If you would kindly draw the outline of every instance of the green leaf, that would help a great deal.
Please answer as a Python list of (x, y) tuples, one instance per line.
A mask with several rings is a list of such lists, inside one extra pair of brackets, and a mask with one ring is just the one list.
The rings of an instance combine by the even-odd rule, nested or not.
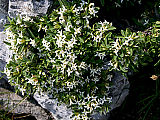
[(160, 58), (156, 64), (154, 64), (154, 66), (158, 66), (160, 63)]
[(22, 53), (24, 49), (24, 45), (20, 46), (18, 49), (18, 53)]
[(124, 72), (128, 72), (128, 70), (127, 70), (123, 67), (121, 66), (123, 65), (119, 65), (121, 71)]
[(31, 60), (33, 61), (35, 54), (32, 54)]
[(12, 20), (7, 16), (8, 21), (11, 23), (12, 23)]
[(7, 42), (8, 41), (3, 41), (5, 44), (11, 46), (11, 43)]
[(121, 30), (122, 37), (123, 36), (125, 36), (125, 34), (124, 30)]
[(28, 30), (30, 34), (32, 37), (33, 38), (35, 39), (36, 38), (31, 30), (28, 28)]
[(109, 28), (107, 29), (109, 30), (115, 30), (116, 28), (112, 26)]
[(100, 0), (102, 6), (104, 6), (104, 0)]

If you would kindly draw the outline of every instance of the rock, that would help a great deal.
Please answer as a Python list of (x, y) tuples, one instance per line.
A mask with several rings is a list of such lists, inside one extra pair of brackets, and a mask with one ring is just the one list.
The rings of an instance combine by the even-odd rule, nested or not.
[(1, 71), (3, 71), (5, 66), (7, 62), (7, 61), (12, 53), (8, 48), (6, 44), (3, 42), (6, 38), (6, 35), (2, 32), (0, 32), (0, 79), (3, 75), (4, 76), (3, 79), (4, 77), (7, 81), (7, 79)]
[(32, 102), (34, 103), (32, 103), (27, 100), (23, 100), (23, 98), (16, 94), (6, 89), (0, 87), (0, 110), (11, 111), (13, 113), (23, 114), (22, 113), (30, 114), (36, 118), (38, 120), (46, 120), (51, 119), (53, 120), (53, 118), (49, 115), (46, 113), (46, 111), (39, 106), (35, 104), (33, 100)]
[(8, 10), (8, 8), (9, 0), (0, 0), (0, 32), (3, 31), (4, 27), (3, 27), (7, 20)]
[(111, 108), (112, 110), (118, 107), (122, 104), (126, 97), (129, 93), (130, 84), (127, 78), (120, 74), (121, 73), (115, 72), (115, 77), (112, 79), (113, 85), (110, 90), (111, 91), (112, 101)]
[[(110, 91), (110, 95), (112, 98), (112, 102), (110, 106), (110, 111), (111, 111), (116, 108), (120, 106), (123, 102), (129, 93), (130, 84), (127, 78), (122, 75), (122, 74), (118, 72), (114, 72), (114, 74), (115, 74), (113, 79), (111, 81), (113, 85), (111, 86)], [(105, 115), (101, 115), (98, 113), (93, 115), (94, 120), (105, 120), (109, 119), (110, 113), (108, 113)]]
[(11, 18), (15, 17), (19, 14), (20, 15), (26, 15), (31, 16), (44, 15), (46, 14), (49, 7), (51, 3), (51, 1), (49, 0), (9, 0), (9, 8), (8, 13)]
[(40, 95), (38, 94), (40, 93), (35, 93), (34, 96), (35, 100), (37, 100), (37, 101), (41, 106), (49, 111), (53, 116), (56, 120), (70, 120), (70, 116), (72, 115), (72, 110), (67, 108), (65, 104), (63, 104), (59, 106), (57, 105), (58, 101), (55, 99), (50, 99), (48, 95), (47, 97), (47, 95), (43, 93)]

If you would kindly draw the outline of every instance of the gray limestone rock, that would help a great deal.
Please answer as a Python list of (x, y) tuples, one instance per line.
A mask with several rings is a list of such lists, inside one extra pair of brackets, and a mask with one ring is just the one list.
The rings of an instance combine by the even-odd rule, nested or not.
[(54, 120), (53, 119), (50, 115), (49, 116), (47, 112), (46, 114), (46, 111), (39, 106), (37, 105), (32, 101), (34, 103), (29, 102), (28, 100), (24, 100), (23, 98), (16, 94), (6, 89), (0, 87), (0, 110), (10, 111), (12, 113), (16, 113), (20, 114), (23, 113), (30, 114), (36, 118), (38, 120), (46, 120), (50, 119)]
[[(111, 81), (113, 85), (111, 86), (110, 91), (110, 95), (112, 98), (112, 102), (110, 106), (110, 111), (120, 106), (123, 102), (129, 93), (130, 84), (127, 78), (122, 75), (122, 74), (118, 72), (114, 72), (114, 74), (115, 74), (113, 79)], [(109, 118), (110, 114), (110, 113), (105, 114), (107, 115), (101, 115), (98, 113), (97, 113), (93, 115), (94, 120), (107, 120)]]
[(1, 71), (3, 71), (8, 59), (9, 59), (12, 54), (12, 52), (8, 49), (7, 45), (3, 42), (6, 38), (6, 35), (2, 32), (0, 32), (0, 79), (3, 75), (4, 76), (3, 79), (4, 77), (7, 81), (7, 79)]
[(9, 0), (9, 8), (8, 13), (11, 18), (14, 17), (16, 17), (18, 14), (24, 16), (22, 15), (35, 16), (40, 15), (44, 15), (46, 14), (49, 7), (51, 3), (50, 0)]
[(126, 97), (129, 93), (130, 84), (127, 78), (120, 74), (121, 73), (115, 72), (115, 77), (112, 79), (113, 85), (110, 90), (111, 92), (112, 100), (111, 109), (117, 108), (118, 107), (122, 104)]
[(8, 8), (9, 0), (0, 0), (0, 31), (3, 31), (4, 27), (3, 27), (7, 20), (8, 10)]
[(41, 96), (38, 92), (34, 94), (34, 97), (41, 106), (49, 111), (53, 116), (56, 120), (70, 120), (70, 118), (72, 114), (72, 110), (67, 108), (65, 104), (63, 104), (59, 106), (57, 105), (58, 101), (55, 99), (50, 99), (49, 96), (44, 93), (41, 94)]

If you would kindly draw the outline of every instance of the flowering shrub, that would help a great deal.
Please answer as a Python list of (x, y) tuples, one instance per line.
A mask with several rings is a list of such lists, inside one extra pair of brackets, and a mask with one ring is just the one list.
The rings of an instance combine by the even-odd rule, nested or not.
[(105, 20), (104, 22), (91, 23), (92, 19), (97, 16), (98, 8), (94, 7), (94, 3), (89, 3), (82, 1), (81, 3), (73, 6), (63, 6), (59, 9), (53, 10), (52, 14), (38, 18), (33, 18), (26, 16), (20, 17), (10, 20), (10, 24), (6, 25), (6, 33), (8, 36), (6, 43), (12, 51), (13, 55), (6, 66), (5, 73), (7, 74), (10, 84), (15, 86), (15, 88), (23, 94), (30, 94), (36, 92), (34, 91), (45, 92), (51, 95), (59, 101), (59, 103), (64, 103), (73, 110), (73, 119), (79, 120), (80, 119), (90, 119), (90, 115), (94, 112), (99, 112), (104, 113), (108, 112), (109, 106), (111, 99), (109, 95), (110, 81), (112, 77), (111, 71), (114, 70), (122, 71), (124, 73), (128, 72), (128, 68), (133, 68), (138, 65), (141, 60), (147, 52), (143, 49), (150, 47), (150, 43), (145, 43), (147, 36), (150, 41), (152, 36), (155, 41), (159, 34), (155, 27), (152, 29), (153, 33), (145, 36), (144, 32), (133, 33), (128, 30), (122, 31), (120, 36), (116, 36), (112, 35), (112, 30), (116, 29), (110, 23)]
[(160, 47), (159, 30), (159, 25), (160, 24), (158, 21), (152, 25), (153, 26), (149, 28), (145, 31), (143, 32), (139, 31), (137, 32), (132, 32), (128, 29), (125, 30), (127, 31), (121, 30), (121, 36), (115, 36), (115, 40), (111, 43), (111, 47), (106, 46), (108, 45), (104, 45), (105, 47), (103, 48), (107, 51), (110, 51), (111, 61), (112, 65), (112, 69), (120, 71), (124, 73), (128, 72), (129, 69), (134, 70), (135, 72), (137, 67), (138, 69), (139, 65), (146, 65), (152, 62), (152, 64), (156, 63), (159, 59), (160, 55), (159, 56), (160, 52), (159, 45)]
[(110, 103), (111, 99), (108, 95), (109, 86), (109, 82), (111, 79), (111, 75), (106, 71), (108, 71), (104, 66), (104, 60), (106, 55), (101, 46), (103, 41), (105, 41), (106, 37), (110, 37), (111, 30), (116, 29), (111, 24), (106, 21), (97, 23), (91, 26), (90, 25), (90, 19), (97, 16), (96, 15), (98, 8), (94, 7), (93, 3), (82, 2), (78, 5), (76, 5), (66, 8), (68, 7), (63, 6), (57, 10), (53, 10), (52, 14), (48, 16), (45, 16), (39, 19), (35, 18), (31, 18), (26, 16), (22, 18), (18, 17), (16, 19), (10, 20), (10, 24), (6, 30), (6, 34), (8, 35), (8, 44), (10, 44), (10, 48), (13, 52), (12, 60), (8, 61), (6, 72), (9, 79), (10, 83), (20, 90), (22, 94), (27, 93), (31, 93), (35, 90), (49, 92), (47, 93), (53, 95), (53, 98), (57, 98), (59, 102), (65, 103), (74, 110), (74, 119), (84, 119), (88, 116), (95, 111), (99, 111), (108, 112), (108, 104), (105, 102)]

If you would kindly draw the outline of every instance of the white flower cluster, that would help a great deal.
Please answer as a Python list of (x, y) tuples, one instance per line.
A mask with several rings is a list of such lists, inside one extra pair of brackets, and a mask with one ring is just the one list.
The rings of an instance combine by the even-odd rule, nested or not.
[[(76, 101), (78, 105), (78, 109), (81, 110), (83, 110), (82, 114), (78, 114), (73, 117), (73, 120), (88, 120), (92, 117), (88, 117), (88, 113), (89, 114), (93, 113), (93, 110), (97, 109), (95, 108), (100, 108), (101, 106), (102, 105), (106, 102), (111, 103), (112, 98), (108, 97), (106, 99), (105, 95), (103, 98), (99, 98), (99, 100), (96, 95), (96, 97), (92, 96), (91, 97), (88, 93), (86, 98), (85, 96), (84, 99), (81, 101)], [(70, 104), (77, 104), (75, 103), (71, 100), (70, 99)], [(106, 112), (108, 112), (107, 110)]]
[(6, 29), (5, 33), (7, 36), (7, 41), (11, 43), (11, 46), (9, 46), (13, 49), (15, 49), (16, 40), (15, 39), (15, 34), (12, 32), (10, 27)]
[[(117, 38), (115, 42), (113, 42), (111, 50), (113, 50), (116, 56), (117, 54), (118, 56), (118, 52), (124, 47), (125, 49), (127, 45), (127, 47), (131, 46), (130, 40), (131, 42), (132, 40), (137, 38), (139, 36), (135, 36), (131, 35), (133, 36), (130, 35), (129, 37), (125, 37), (125, 40), (122, 40), (122, 38)], [(128, 51), (126, 55), (130, 55), (130, 52)], [(134, 47), (136, 47), (135, 45)]]
[[(120, 38), (120, 37), (118, 38), (113, 42), (112, 43), (110, 50), (114, 52), (113, 53), (117, 56), (119, 56), (123, 55), (123, 57), (119, 57), (119, 58), (116, 62), (116, 60), (109, 61), (111, 62), (110, 65), (111, 66), (114, 68), (112, 69), (119, 70), (118, 65), (119, 63), (121, 66), (125, 66), (126, 62), (131, 62), (130, 61), (126, 61), (126, 58), (132, 55), (134, 53), (131, 53), (133, 48), (136, 48), (137, 47), (135, 43), (136, 43), (136, 39), (139, 37), (134, 33), (131, 35), (130, 35), (127, 37)], [(127, 66), (122, 69), (127, 70), (128, 70), (128, 66)], [(131, 57), (134, 59), (134, 56)], [(129, 64), (131, 63), (127, 63)], [(133, 62), (134, 64), (134, 61)]]

